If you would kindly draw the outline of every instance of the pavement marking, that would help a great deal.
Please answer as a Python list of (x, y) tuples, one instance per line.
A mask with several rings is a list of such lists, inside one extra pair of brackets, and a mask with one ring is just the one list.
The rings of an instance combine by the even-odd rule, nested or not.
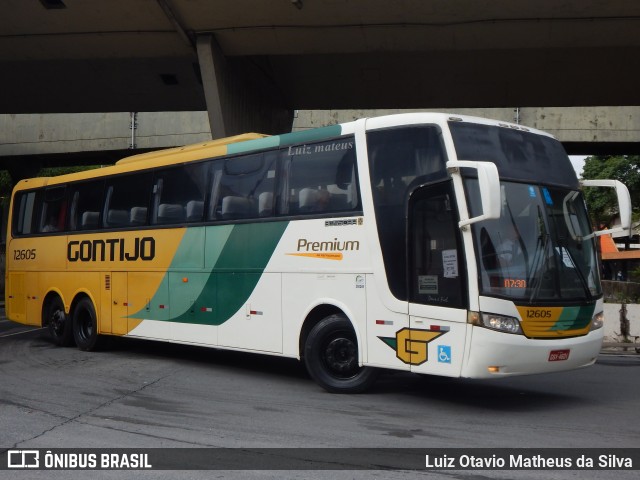
[(33, 329), (27, 330), (4, 335), (0, 335), (0, 338), (4, 338), (12, 336), (18, 335), (35, 331), (43, 330), (47, 328), (48, 327), (41, 327), (43, 328)]

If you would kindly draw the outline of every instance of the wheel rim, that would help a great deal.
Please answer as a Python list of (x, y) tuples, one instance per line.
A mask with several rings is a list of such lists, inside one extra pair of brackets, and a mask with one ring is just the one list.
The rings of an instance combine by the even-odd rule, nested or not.
[(341, 335), (330, 338), (326, 343), (322, 353), (322, 360), (328, 372), (335, 378), (346, 379), (352, 378), (357, 375), (360, 369), (358, 365), (357, 354), (357, 346), (353, 339)]
[(65, 325), (66, 320), (66, 316), (63, 310), (59, 308), (52, 309), (49, 319), (49, 323), (54, 334), (59, 336), (63, 333)]

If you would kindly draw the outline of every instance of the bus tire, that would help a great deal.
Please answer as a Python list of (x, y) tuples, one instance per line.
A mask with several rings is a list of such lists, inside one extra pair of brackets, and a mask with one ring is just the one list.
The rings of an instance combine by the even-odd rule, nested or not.
[(88, 297), (83, 297), (78, 301), (73, 310), (72, 318), (73, 334), (77, 346), (80, 350), (87, 351), (98, 350), (100, 337), (98, 333), (97, 316), (92, 302)]
[(327, 317), (322, 320), (312, 328), (305, 342), (304, 359), (307, 370), (313, 380), (326, 390), (332, 393), (357, 393), (365, 391), (374, 383), (378, 375), (378, 370), (371, 367), (360, 367), (358, 361), (358, 348), (356, 335), (350, 322), (344, 315), (335, 314)]
[(71, 318), (65, 312), (64, 305), (60, 297), (55, 295), (46, 303), (45, 319), (50, 335), (54, 343), (59, 346), (66, 347), (73, 346), (74, 342), (74, 338)]

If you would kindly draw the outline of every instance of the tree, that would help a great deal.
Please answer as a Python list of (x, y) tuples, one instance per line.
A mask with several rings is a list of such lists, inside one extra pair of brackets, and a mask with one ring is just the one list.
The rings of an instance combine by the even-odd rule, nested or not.
[[(617, 179), (626, 185), (630, 193), (634, 219), (640, 216), (640, 156), (624, 155), (622, 156), (591, 156), (586, 159), (582, 175), (584, 179)], [(603, 225), (612, 226), (614, 220), (619, 214), (615, 195), (612, 189), (604, 188), (585, 188), (585, 197), (592, 219), (597, 227)]]

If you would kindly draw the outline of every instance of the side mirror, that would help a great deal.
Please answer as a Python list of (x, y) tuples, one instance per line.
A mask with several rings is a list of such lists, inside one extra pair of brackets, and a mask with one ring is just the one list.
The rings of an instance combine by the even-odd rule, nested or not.
[(490, 162), (466, 161), (448, 161), (446, 165), (449, 173), (460, 173), (460, 168), (471, 168), (476, 170), (478, 175), (479, 190), (481, 198), (482, 210), (482, 214), (475, 217), (459, 220), (459, 227), (461, 227), (482, 221), (492, 219), (499, 219), (501, 210), (500, 183), (497, 167), (494, 163)]
[(597, 236), (612, 233), (623, 233), (630, 236), (631, 222), (631, 211), (632, 211), (630, 195), (627, 186), (616, 180), (582, 180), (580, 184), (584, 187), (605, 187), (614, 188), (617, 196), (618, 205), (621, 222), (620, 226), (615, 228), (602, 230), (593, 233)]
[(579, 198), (579, 192), (575, 191), (571, 191), (564, 197), (563, 204), (563, 213), (567, 229), (570, 235), (573, 240), (579, 242), (591, 239), (596, 233), (591, 233), (584, 235), (584, 228), (581, 229), (575, 213), (572, 213), (574, 210), (568, 206), (572, 204)]

